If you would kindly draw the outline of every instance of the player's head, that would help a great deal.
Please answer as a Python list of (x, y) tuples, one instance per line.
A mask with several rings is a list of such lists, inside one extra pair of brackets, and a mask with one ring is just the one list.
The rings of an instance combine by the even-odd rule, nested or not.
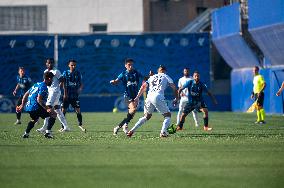
[(23, 77), (25, 75), (25, 71), (24, 67), (19, 67), (18, 69), (18, 73), (20, 77)]
[(134, 60), (129, 58), (128, 57), (125, 61), (125, 68), (129, 71), (131, 71), (133, 68)]
[(69, 60), (68, 66), (71, 72), (73, 72), (74, 71), (76, 67), (76, 63), (77, 63), (74, 59), (70, 59), (72, 60)]
[(193, 75), (193, 79), (197, 82), (199, 82), (200, 78), (200, 75), (198, 71), (194, 71)]
[(45, 72), (43, 76), (44, 82), (45, 82), (47, 86), (51, 86), (53, 77), (54, 77), (54, 74), (51, 72)]
[(54, 65), (54, 59), (53, 58), (50, 58), (46, 59), (46, 65), (47, 69), (53, 69)]
[(184, 68), (183, 73), (184, 76), (187, 77), (188, 77), (190, 72), (189, 69), (190, 68)]
[(164, 65), (160, 65), (158, 69), (158, 73), (165, 73), (167, 70), (165, 66)]
[(259, 73), (259, 67), (258, 66), (254, 66), (253, 71), (254, 75), (258, 75)]

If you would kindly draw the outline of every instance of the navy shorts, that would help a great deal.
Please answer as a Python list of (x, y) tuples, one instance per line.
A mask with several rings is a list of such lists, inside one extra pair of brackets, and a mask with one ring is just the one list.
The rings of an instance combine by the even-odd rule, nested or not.
[(68, 98), (68, 99), (63, 101), (62, 106), (64, 109), (70, 108), (69, 107), (70, 104), (73, 108), (80, 108), (80, 102), (79, 98)]
[(44, 108), (40, 107), (36, 110), (27, 112), (29, 113), (32, 120), (36, 121), (41, 117), (43, 119), (47, 118), (45, 117), (50, 117), (50, 115)]
[(198, 111), (202, 108), (207, 108), (207, 106), (205, 102), (203, 101), (189, 101), (185, 106), (183, 112), (184, 114), (188, 114), (194, 110), (195, 109), (199, 110)]
[(257, 100), (257, 105), (259, 106), (263, 106), (264, 102), (264, 92), (259, 93), (259, 95), (258, 97), (256, 93), (254, 96), (256, 102)]

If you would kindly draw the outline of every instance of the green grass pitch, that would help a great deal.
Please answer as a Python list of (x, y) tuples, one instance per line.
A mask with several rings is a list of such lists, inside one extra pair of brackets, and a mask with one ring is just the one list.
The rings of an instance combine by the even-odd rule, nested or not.
[[(215, 187), (237, 187), (260, 188), (283, 187), (284, 183), (284, 116), (267, 115), (267, 125), (254, 125), (256, 114), (251, 114), (224, 112), (209, 112), (209, 123), (214, 129), (210, 132), (203, 132), (202, 127), (194, 128), (191, 114), (189, 115), (185, 124), (185, 130), (177, 133), (168, 138), (159, 138), (159, 133), (163, 117), (159, 114), (155, 113), (149, 122), (141, 127), (131, 138), (127, 138), (121, 131), (117, 137), (112, 135), (113, 127), (124, 117), (126, 113), (83, 113), (83, 120), (88, 132), (84, 133), (76, 126), (77, 122), (75, 113), (67, 113), (67, 120), (71, 127), (72, 131), (67, 133), (58, 133), (59, 126), (58, 119), (54, 127), (54, 139), (46, 139), (34, 130), (38, 125), (32, 130), (29, 140), (20, 138), (26, 127), (29, 118), (27, 114), (22, 115), (22, 125), (13, 125), (15, 118), (15, 114), (0, 114), (0, 188), (23, 188), (27, 187), (54, 188), (74, 187), (78, 188), (111, 187), (135, 188), (144, 187), (184, 188)], [(137, 113), (130, 127), (141, 117), (143, 113)], [(176, 121), (176, 113), (173, 113), (172, 122)]]

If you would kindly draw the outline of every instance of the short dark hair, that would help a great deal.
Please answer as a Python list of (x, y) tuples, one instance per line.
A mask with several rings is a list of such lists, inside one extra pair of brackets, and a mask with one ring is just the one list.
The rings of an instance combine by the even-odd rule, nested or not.
[(52, 64), (54, 64), (54, 59), (52, 58), (47, 58), (46, 61), (47, 63), (48, 61)]
[(255, 69), (259, 71), (259, 67), (258, 66), (254, 66)]
[(129, 63), (130, 62), (134, 63), (134, 60), (130, 58), (126, 58), (125, 60), (125, 64)]
[(166, 71), (167, 70), (166, 66), (162, 65), (159, 65), (159, 69), (160, 67), (161, 69)]
[(68, 64), (71, 62), (77, 63), (78, 62), (74, 59), (70, 59), (68, 62)]
[(54, 74), (53, 73), (48, 71), (49, 72), (45, 72), (43, 76), (43, 77), (45, 80), (49, 78), (51, 78), (51, 80), (54, 76)]
[(23, 71), (24, 69), (25, 68), (21, 66), (17, 68), (19, 69), (18, 70), (22, 69)]
[(199, 73), (196, 69), (196, 71), (193, 72), (199, 74)]

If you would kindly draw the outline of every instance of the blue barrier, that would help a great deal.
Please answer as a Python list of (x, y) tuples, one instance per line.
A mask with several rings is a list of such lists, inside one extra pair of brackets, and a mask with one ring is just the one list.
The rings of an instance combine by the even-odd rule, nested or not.
[[(231, 84), (232, 88), (231, 92), (232, 100), (231, 98), (232, 104), (232, 111), (239, 112), (245, 112), (250, 106), (254, 102), (250, 98), (253, 86), (253, 75), (251, 67), (250, 69), (236, 69), (232, 71), (231, 76)], [(280, 68), (261, 69), (259, 73), (263, 75), (266, 82), (265, 95), (264, 109), (265, 109), (267, 113), (283, 113), (283, 97), (277, 97), (275, 95), (284, 79), (284, 67)]]
[(45, 66), (45, 59), (48, 57), (53, 57), (54, 49), (54, 36), (37, 36), (25, 35), (21, 36), (13, 35), (10, 36), (4, 35), (0, 37), (0, 62), (2, 69), (1, 75), (2, 79), (0, 83), (0, 94), (5, 95), (11, 95), (16, 85), (16, 77), (18, 74), (18, 67), (21, 66), (25, 67), (27, 74), (32, 78), (34, 82), (38, 81), (42, 81), (42, 77)]

